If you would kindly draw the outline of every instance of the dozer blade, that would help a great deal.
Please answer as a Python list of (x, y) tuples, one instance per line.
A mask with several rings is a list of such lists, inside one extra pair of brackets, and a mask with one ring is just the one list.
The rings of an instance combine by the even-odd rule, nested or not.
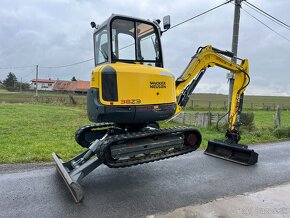
[(258, 160), (258, 154), (253, 150), (247, 149), (247, 146), (242, 145), (238, 144), (228, 144), (223, 142), (217, 141), (208, 141), (208, 145), (207, 148), (204, 153), (208, 155), (223, 159), (229, 161), (244, 165), (254, 165)]
[(79, 183), (76, 181), (72, 181), (74, 180), (70, 177), (68, 169), (63, 165), (65, 164), (61, 159), (56, 153), (52, 153), (52, 156), (55, 162), (59, 173), (63, 179), (66, 185), (73, 197), (76, 203), (79, 203), (84, 197), (84, 193), (83, 189)]

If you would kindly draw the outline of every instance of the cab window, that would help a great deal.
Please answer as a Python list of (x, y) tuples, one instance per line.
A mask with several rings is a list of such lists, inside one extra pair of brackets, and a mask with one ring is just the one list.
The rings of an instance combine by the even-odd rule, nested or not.
[(112, 61), (114, 62), (119, 61), (136, 63), (137, 62), (143, 64), (154, 66), (162, 66), (161, 52), (157, 28), (150, 24), (145, 23), (127, 19), (114, 19), (111, 24), (111, 29), (112, 39), (111, 43), (112, 51)]
[(131, 60), (135, 60), (135, 55), (136, 57), (135, 50), (135, 33), (134, 22), (130, 21), (117, 19), (113, 22), (112, 27), (112, 39), (113, 59)]
[(96, 32), (94, 37), (95, 43), (95, 63), (96, 65), (107, 62), (108, 60), (108, 54), (109, 56), (108, 50), (108, 46), (107, 31), (105, 27), (100, 30), (101, 31)]

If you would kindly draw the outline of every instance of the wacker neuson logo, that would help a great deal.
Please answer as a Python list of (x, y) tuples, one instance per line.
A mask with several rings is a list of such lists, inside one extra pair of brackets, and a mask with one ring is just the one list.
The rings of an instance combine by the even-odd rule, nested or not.
[(166, 88), (166, 82), (162, 81), (158, 82), (150, 82), (150, 88)]

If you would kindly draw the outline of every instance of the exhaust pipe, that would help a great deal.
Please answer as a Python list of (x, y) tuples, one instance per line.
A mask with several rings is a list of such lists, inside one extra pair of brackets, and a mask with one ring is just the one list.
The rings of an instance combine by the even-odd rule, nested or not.
[(247, 149), (249, 148), (245, 145), (237, 144), (228, 144), (224, 142), (218, 141), (208, 141), (208, 144), (207, 148), (204, 152), (204, 154), (223, 159), (229, 161), (244, 165), (248, 165), (247, 166), (256, 164), (258, 160), (258, 153), (257, 153), (253, 150)]

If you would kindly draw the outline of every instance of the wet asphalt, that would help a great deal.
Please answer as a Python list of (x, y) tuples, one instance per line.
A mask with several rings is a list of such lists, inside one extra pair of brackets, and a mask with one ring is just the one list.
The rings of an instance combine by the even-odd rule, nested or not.
[(259, 154), (259, 163), (254, 166), (243, 166), (205, 155), (200, 151), (174, 158), (153, 163), (121, 169), (111, 169), (105, 166), (99, 167), (80, 182), (86, 191), (84, 202), (76, 205), (53, 165), (41, 165), (38, 169), (36, 165), (26, 167), (8, 166), (0, 167), (0, 217), (120, 217), (144, 217), (150, 214), (172, 211), (176, 208), (199, 203), (204, 203), (217, 198), (258, 190), (290, 181), (290, 142), (279, 142), (252, 146)]

